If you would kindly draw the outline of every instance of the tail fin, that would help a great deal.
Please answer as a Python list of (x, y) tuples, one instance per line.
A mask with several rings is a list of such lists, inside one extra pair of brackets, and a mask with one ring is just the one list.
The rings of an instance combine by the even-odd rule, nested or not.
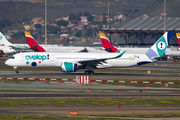
[(29, 32), (25, 31), (25, 37), (26, 35), (27, 42), (31, 49), (37, 52), (45, 52), (47, 51), (36, 42), (36, 41)]
[(158, 61), (156, 59), (161, 57), (164, 56), (165, 51), (174, 32), (168, 32), (164, 33), (164, 34), (153, 46), (149, 49), (148, 50), (145, 54), (153, 61)]
[(117, 48), (113, 46), (111, 42), (109, 40), (104, 33), (99, 33), (102, 44), (102, 45), (105, 49), (106, 51), (111, 52), (116, 52), (119, 50)]
[(177, 38), (179, 45), (180, 48), (180, 33), (176, 33)]
[(13, 46), (13, 44), (8, 41), (0, 31), (0, 45), (3, 46)]

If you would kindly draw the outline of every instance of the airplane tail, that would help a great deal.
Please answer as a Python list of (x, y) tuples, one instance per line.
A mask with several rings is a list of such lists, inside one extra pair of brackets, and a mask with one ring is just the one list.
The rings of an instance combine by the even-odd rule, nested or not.
[(0, 31), (0, 45), (3, 46), (12, 46), (12, 43), (9, 42)]
[(105, 49), (106, 51), (111, 52), (116, 52), (119, 50), (117, 48), (113, 46), (109, 39), (108, 39), (104, 33), (99, 33), (102, 44), (102, 45)]
[(46, 50), (38, 44), (31, 34), (29, 32), (25, 31), (25, 35), (27, 40), (27, 42), (31, 49), (37, 52), (46, 52)]
[(145, 54), (153, 61), (158, 61), (156, 60), (164, 56), (165, 51), (174, 32), (165, 32), (167, 33), (163, 33), (165, 34), (160, 38), (159, 39), (150, 49), (149, 48)]
[(179, 48), (180, 46), (180, 33), (176, 33), (178, 44), (179, 42)]

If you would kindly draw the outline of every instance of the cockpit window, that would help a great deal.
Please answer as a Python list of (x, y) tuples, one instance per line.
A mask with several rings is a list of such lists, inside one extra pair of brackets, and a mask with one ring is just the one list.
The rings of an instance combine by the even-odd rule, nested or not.
[(15, 57), (13, 56), (11, 57), (9, 58), (11, 59), (15, 59)]

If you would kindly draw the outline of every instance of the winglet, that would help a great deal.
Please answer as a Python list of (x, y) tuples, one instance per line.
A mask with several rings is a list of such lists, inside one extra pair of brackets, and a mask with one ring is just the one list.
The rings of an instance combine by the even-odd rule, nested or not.
[(126, 51), (123, 52), (114, 58), (118, 58), (122, 56)]
[(119, 50), (114, 53), (120, 53), (121, 48), (120, 50), (119, 48)]

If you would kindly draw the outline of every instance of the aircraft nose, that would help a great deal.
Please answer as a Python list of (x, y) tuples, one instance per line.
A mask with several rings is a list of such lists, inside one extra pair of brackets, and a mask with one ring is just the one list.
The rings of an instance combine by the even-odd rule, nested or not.
[(8, 65), (10, 65), (10, 60), (6, 60), (5, 64)]
[(10, 51), (15, 52), (17, 52), (13, 49)]

